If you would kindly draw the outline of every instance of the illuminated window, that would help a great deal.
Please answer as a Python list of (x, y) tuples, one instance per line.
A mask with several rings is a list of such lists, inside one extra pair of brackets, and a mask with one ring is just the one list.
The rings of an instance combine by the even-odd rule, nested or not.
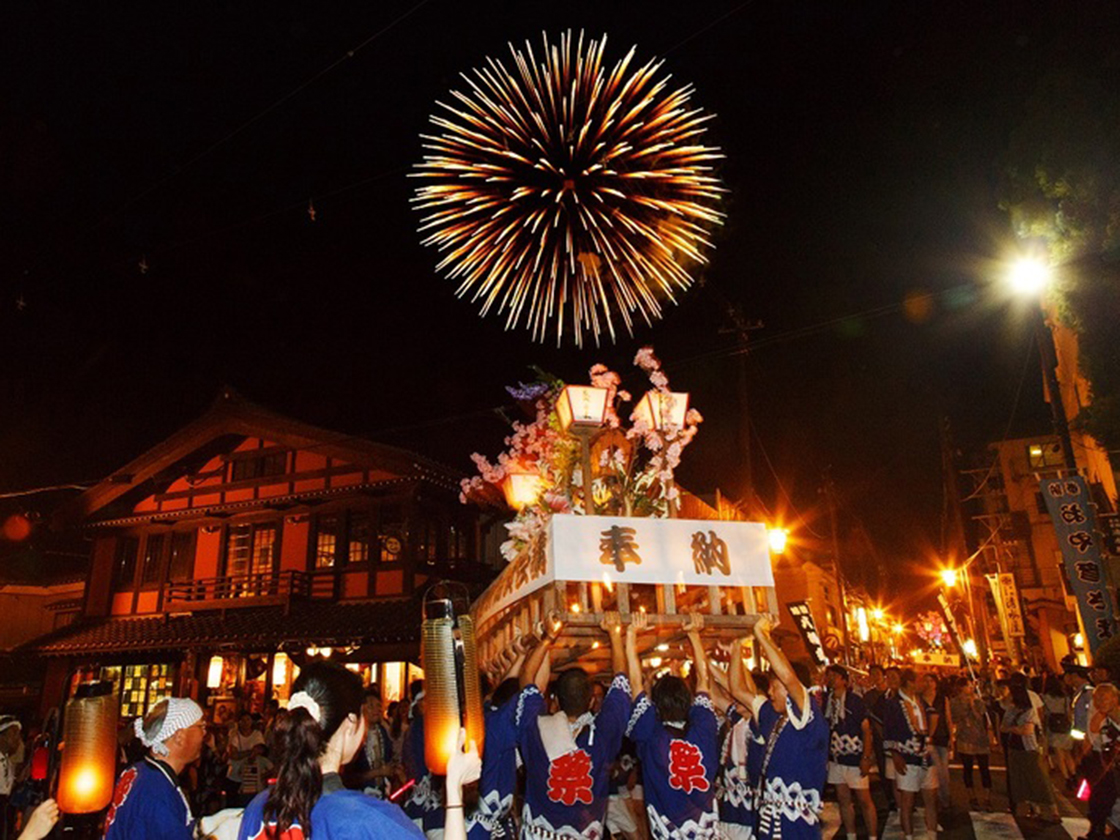
[(1036, 444), (1029, 444), (1027, 448), (1028, 464), (1030, 469), (1042, 469), (1060, 467), (1064, 465), (1062, 446), (1058, 441)]
[(339, 519), (335, 516), (323, 516), (316, 519), (316, 527), (315, 550), (313, 568), (318, 569), (332, 568), (336, 562), (339, 538)]
[(167, 664), (142, 664), (119, 667), (106, 667), (101, 669), (101, 678), (114, 684), (120, 695), (120, 713), (123, 718), (131, 718), (145, 715), (157, 702), (172, 695), (175, 667)]
[(350, 516), (348, 534), (348, 563), (365, 563), (370, 559), (371, 525), (370, 516), (366, 513), (352, 513)]
[(264, 594), (267, 587), (272, 585), (271, 573), (276, 568), (278, 541), (278, 530), (275, 523), (234, 525), (229, 527), (226, 541), (225, 574), (232, 577), (251, 578), (248, 582), (234, 581), (230, 583), (229, 597), (243, 597), (255, 594)]

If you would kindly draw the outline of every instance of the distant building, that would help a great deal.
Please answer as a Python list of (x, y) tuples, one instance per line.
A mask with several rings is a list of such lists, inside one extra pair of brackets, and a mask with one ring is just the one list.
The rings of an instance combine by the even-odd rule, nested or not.
[[(1014, 575), (1025, 619), (1025, 635), (1020, 643), (1026, 659), (1057, 669), (1062, 658), (1074, 651), (1078, 628), (1075, 602), (1067, 593), (1063, 563), (1056, 535), (1039, 489), (1040, 479), (1057, 476), (1065, 466), (1058, 436), (1040, 436), (995, 442), (988, 447), (988, 462), (967, 472), (973, 479), (971, 514), (977, 523), (974, 550), (980, 550), (979, 570), (984, 573), (1010, 572)], [(990, 636), (997, 639), (1003, 635), (994, 600), (987, 612)], [(1013, 654), (1005, 639), (999, 653)], [(1101, 493), (1101, 483), (1090, 481), (1095, 493)]]
[(386, 699), (398, 699), (417, 672), (422, 591), (434, 579), (458, 580), (473, 593), (489, 582), (493, 572), (477, 561), (484, 538), (476, 510), (460, 503), (457, 474), (410, 452), (305, 424), (255, 406), (227, 390), (206, 414), (64, 505), (55, 516), (57, 527), (80, 529), (92, 543), (89, 580), (77, 619), (26, 644), (21, 650), (47, 658), (43, 704), (58, 703), (70, 674), (113, 681), (125, 716), (141, 714), (167, 694), (196, 697), (219, 719), (237, 706), (258, 712), (269, 698), (287, 699), (297, 668), (315, 655), (329, 655), (381, 684)]

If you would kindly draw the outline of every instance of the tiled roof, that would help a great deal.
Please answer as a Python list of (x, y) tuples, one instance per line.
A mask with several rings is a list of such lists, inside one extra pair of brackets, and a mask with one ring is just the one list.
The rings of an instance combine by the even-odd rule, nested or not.
[(252, 644), (277, 646), (286, 642), (337, 645), (417, 642), (420, 636), (421, 604), (414, 599), (392, 599), (357, 603), (317, 602), (293, 603), (287, 615), (282, 607), (246, 608), (202, 612), (191, 615), (103, 618), (79, 622), (44, 635), (26, 644), (24, 651), (48, 655), (120, 652), (175, 648), (181, 649)]

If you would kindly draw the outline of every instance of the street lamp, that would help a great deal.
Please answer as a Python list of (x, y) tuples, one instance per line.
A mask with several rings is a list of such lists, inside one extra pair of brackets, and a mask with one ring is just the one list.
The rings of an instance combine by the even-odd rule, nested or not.
[(780, 555), (784, 553), (787, 546), (789, 534), (788, 529), (780, 528), (770, 528), (768, 531), (768, 538), (770, 549), (773, 554)]
[(1021, 257), (1012, 264), (1008, 272), (1008, 280), (1013, 291), (1018, 295), (1038, 297), (1044, 291), (1051, 281), (1052, 273), (1049, 264), (1035, 257)]
[(561, 392), (555, 405), (561, 428), (564, 432), (574, 435), (580, 442), (582, 479), (584, 504), (583, 511), (586, 516), (594, 513), (594, 506), (591, 455), (591, 443), (605, 422), (608, 407), (609, 389), (591, 386), (568, 385)]
[(945, 568), (940, 571), (940, 576), (944, 585), (948, 588), (953, 588), (957, 583), (957, 570), (950, 568)]

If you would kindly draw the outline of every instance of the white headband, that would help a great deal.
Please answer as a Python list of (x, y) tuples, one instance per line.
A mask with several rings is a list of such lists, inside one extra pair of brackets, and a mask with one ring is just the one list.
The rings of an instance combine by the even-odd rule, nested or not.
[(134, 720), (134, 729), (137, 736), (144, 746), (149, 748), (158, 755), (167, 755), (169, 751), (164, 742), (180, 730), (193, 725), (203, 717), (203, 710), (196, 702), (188, 698), (168, 698), (168, 704), (167, 711), (159, 731), (154, 737), (150, 739), (145, 735), (142, 716)]
[(293, 712), (297, 709), (305, 709), (315, 721), (321, 725), (321, 710), (319, 705), (306, 691), (299, 691), (291, 696), (288, 707), (289, 712)]

